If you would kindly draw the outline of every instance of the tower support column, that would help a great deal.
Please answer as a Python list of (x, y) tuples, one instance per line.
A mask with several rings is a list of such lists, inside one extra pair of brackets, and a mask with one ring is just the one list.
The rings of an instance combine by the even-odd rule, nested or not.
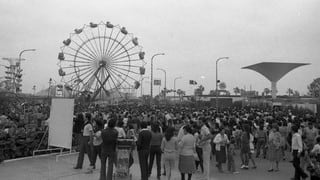
[(276, 85), (277, 83), (278, 82), (271, 81), (271, 89), (272, 99), (276, 99), (277, 89)]

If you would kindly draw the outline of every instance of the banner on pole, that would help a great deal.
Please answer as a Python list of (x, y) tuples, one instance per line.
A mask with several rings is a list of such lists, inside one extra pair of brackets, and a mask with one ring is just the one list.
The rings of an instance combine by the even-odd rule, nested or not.
[(161, 80), (159, 79), (155, 79), (154, 81), (154, 85), (157, 86), (161, 86)]
[(193, 80), (189, 80), (189, 84), (192, 85), (197, 85), (197, 82)]

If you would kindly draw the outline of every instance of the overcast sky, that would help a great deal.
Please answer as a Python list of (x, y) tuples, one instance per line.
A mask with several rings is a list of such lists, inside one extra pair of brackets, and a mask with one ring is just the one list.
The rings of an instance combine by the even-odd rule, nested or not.
[[(0, 57), (18, 57), (20, 50), (31, 48), (36, 48), (37, 52), (27, 52), (22, 55), (27, 60), (22, 62), (23, 75), (23, 92), (32, 92), (32, 86), (36, 84), (37, 90), (48, 87), (49, 77), (59, 82), (57, 58), (63, 40), (67, 38), (73, 30), (91, 22), (107, 21), (124, 26), (138, 38), (146, 54), (146, 76), (150, 76), (150, 59), (154, 53), (164, 52), (166, 56), (157, 56), (154, 62), (154, 68), (162, 68), (167, 70), (167, 88), (173, 88), (173, 81), (175, 77), (182, 76), (182, 80), (177, 80), (177, 87), (186, 90), (189, 94), (191, 90), (188, 81), (192, 79), (205, 86), (206, 93), (215, 88), (215, 62), (217, 58), (227, 56), (231, 59), (219, 62), (219, 79), (227, 84), (227, 89), (233, 92), (233, 87), (250, 88), (260, 91), (271, 86), (269, 81), (261, 75), (251, 70), (241, 69), (242, 67), (261, 62), (296, 62), (311, 63), (311, 65), (301, 67), (292, 71), (279, 81), (278, 86), (279, 94), (285, 94), (288, 87), (299, 91), (304, 95), (307, 91), (307, 85), (311, 83), (313, 79), (320, 77), (320, 49), (320, 0), (314, 0), (92, 0), (88, 1), (80, 0), (0, 0)], [(146, 80), (144, 86), (145, 95), (150, 93), (150, 87)], [(154, 78), (163, 78), (163, 73), (159, 71), (154, 71)], [(0, 76), (4, 74), (4, 68), (0, 66)], [(7, 64), (2, 59), (0, 64)]]

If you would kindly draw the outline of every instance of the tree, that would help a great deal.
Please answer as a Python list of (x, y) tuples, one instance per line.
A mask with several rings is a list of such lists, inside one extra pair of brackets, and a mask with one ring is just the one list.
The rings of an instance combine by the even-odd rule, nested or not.
[(220, 84), (219, 82), (219, 90), (225, 90), (226, 88), (226, 83), (225, 82), (221, 82)]
[(271, 92), (272, 91), (268, 88), (264, 88), (263, 94), (264, 93), (267, 97)]
[(184, 93), (186, 92), (180, 89), (179, 90), (178, 88), (177, 93), (180, 98), (183, 96), (185, 96), (186, 93)]
[(292, 90), (294, 89), (288, 88), (287, 92), (289, 97), (292, 95), (293, 95), (294, 91)]
[(241, 93), (239, 92), (241, 92), (239, 87), (235, 87), (233, 90), (235, 94), (236, 95)]
[(295, 90), (293, 94), (294, 97), (299, 97), (300, 95), (299, 91)]
[(212, 95), (216, 95), (216, 91), (214, 90), (210, 90), (209, 93), (209, 95), (214, 96)]
[(308, 90), (309, 92), (307, 93), (313, 97), (318, 97), (319, 99), (320, 95), (320, 78), (316, 78), (318, 79), (314, 79), (312, 83), (308, 86)]
[(240, 89), (240, 95), (242, 96), (246, 96), (246, 94), (247, 94), (245, 89)]
[(195, 89), (194, 94), (200, 96), (201, 94), (202, 96), (204, 89), (205, 91), (204, 86), (200, 85), (199, 87)]

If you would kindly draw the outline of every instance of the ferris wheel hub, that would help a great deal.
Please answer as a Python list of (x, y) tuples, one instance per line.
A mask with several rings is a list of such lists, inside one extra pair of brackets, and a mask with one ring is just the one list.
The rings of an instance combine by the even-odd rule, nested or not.
[(108, 56), (102, 56), (101, 58), (97, 59), (98, 67), (109, 67), (111, 63), (111, 58)]
[(106, 61), (102, 60), (100, 61), (99, 62), (99, 66), (102, 67), (106, 67), (107, 63)]

